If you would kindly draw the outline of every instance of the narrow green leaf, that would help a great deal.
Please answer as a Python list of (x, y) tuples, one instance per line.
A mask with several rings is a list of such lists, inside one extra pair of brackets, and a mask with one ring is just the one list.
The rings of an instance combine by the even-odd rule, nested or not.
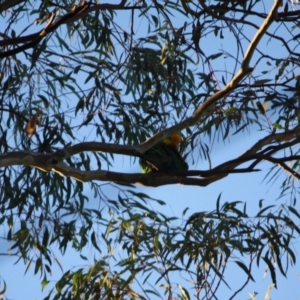
[(190, 297), (188, 292), (185, 288), (180, 285), (178, 285), (179, 289), (181, 292), (183, 299), (188, 300), (190, 300)]
[(235, 262), (248, 276), (254, 283), (255, 281), (250, 271), (246, 266), (245, 264), (240, 261), (235, 261)]
[(265, 261), (267, 265), (271, 275), (272, 281), (275, 287), (277, 286), (276, 274), (275, 269), (272, 263), (267, 256), (263, 257), (262, 257), (264, 261)]

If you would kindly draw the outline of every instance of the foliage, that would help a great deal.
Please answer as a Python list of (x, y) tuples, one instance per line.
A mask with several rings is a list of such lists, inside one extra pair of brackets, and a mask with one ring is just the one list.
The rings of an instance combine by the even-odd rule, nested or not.
[[(215, 299), (222, 295), (222, 288), (232, 288), (230, 299), (236, 298), (251, 281), (255, 281), (254, 268), (264, 264), (270, 273), (273, 285), (277, 285), (278, 273), (288, 277), (289, 267), (297, 262), (292, 245), (299, 236), (298, 188), (295, 179), (299, 179), (299, 116), (299, 4), (292, 2), (251, 0), (169, 1), (121, 1), (115, 4), (98, 2), (5, 0), (0, 3), (2, 26), (0, 34), (0, 185), (0, 223), (3, 228), (2, 239), (7, 242), (7, 256), (12, 255), (19, 264), (23, 261), (26, 273), (33, 265), (34, 273), (41, 275), (42, 289), (48, 289), (44, 299)], [(290, 196), (292, 201), (264, 207), (259, 200), (259, 210), (253, 215), (248, 212), (246, 206), (237, 201), (222, 203), (219, 196), (214, 211), (184, 211), (182, 217), (170, 217), (159, 209), (166, 203), (141, 192), (136, 185), (153, 186), (181, 183), (184, 190), (190, 185), (200, 188), (237, 173), (241, 176), (260, 171), (256, 166), (264, 166), (267, 161), (271, 166), (265, 178), (281, 189), (279, 197)], [(190, 168), (168, 174), (156, 172), (150, 174), (124, 173), (118, 163), (120, 154), (130, 157), (131, 167), (135, 170), (137, 158), (146, 159), (148, 150), (161, 140), (177, 132), (183, 133), (180, 151)], [(253, 137), (258, 129), (264, 136), (239, 156), (215, 165), (211, 151), (215, 144), (227, 145), (232, 136), (247, 134)], [(50, 278), (55, 264), (62, 268), (56, 253), (78, 255), (88, 266), (66, 270), (54, 285)], [(228, 280), (227, 271), (234, 264), (244, 281), (240, 286)], [(90, 204), (90, 191), (94, 192), (94, 198), (106, 204), (100, 209)], [(208, 162), (209, 170), (197, 170), (193, 167), (199, 159)], [(5, 298), (7, 287), (4, 274), (0, 274), (0, 292)], [(96, 254), (91, 263), (85, 253), (90, 246)], [(174, 283), (173, 273), (183, 277)], [(278, 185), (281, 175), (285, 174), (283, 182)]]

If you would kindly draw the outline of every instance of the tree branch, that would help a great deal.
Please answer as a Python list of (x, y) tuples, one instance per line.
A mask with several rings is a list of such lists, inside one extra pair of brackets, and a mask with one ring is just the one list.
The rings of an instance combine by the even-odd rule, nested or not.
[(23, 2), (25, 2), (25, 0), (5, 0), (7, 1), (3, 1), (0, 5), (0, 13), (1, 13), (6, 10), (9, 9), (9, 8), (19, 4)]
[[(89, 12), (97, 10), (113, 9), (114, 10), (121, 9), (125, 9), (126, 0), (122, 0), (119, 4), (99, 4), (91, 6), (92, 5), (88, 2), (83, 1), (76, 6), (68, 13), (53, 23), (54, 18), (56, 14), (54, 12), (49, 16), (50, 20), (44, 29), (34, 34), (31, 34), (27, 36), (20, 37), (9, 39), (5, 39), (0, 42), (0, 46), (3, 47), (10, 45), (15, 45), (23, 43), (27, 43), (23, 45), (14, 49), (5, 51), (0, 53), (0, 58), (8, 57), (16, 54), (33, 47), (37, 45), (45, 36), (54, 31), (63, 24), (71, 23), (76, 21), (89, 13)], [(138, 9), (141, 7), (132, 7), (129, 9)], [(0, 5), (0, 12), (2, 7)]]
[(154, 135), (142, 144), (142, 153), (150, 148), (160, 140), (169, 136), (174, 133), (179, 132), (186, 128), (190, 127), (198, 123), (201, 119), (204, 113), (213, 105), (220, 99), (225, 97), (236, 88), (243, 78), (247, 76), (253, 69), (249, 67), (250, 62), (253, 56), (255, 50), (258, 44), (265, 33), (271, 24), (276, 18), (277, 12), (278, 7), (280, 6), (281, 0), (275, 0), (273, 5), (269, 13), (263, 23), (257, 31), (245, 54), (244, 58), (241, 64), (241, 68), (226, 86), (204, 101), (202, 105), (196, 109), (192, 115), (185, 120)]
[[(274, 158), (270, 155), (279, 151), (290, 147), (299, 142), (300, 124), (293, 129), (283, 133), (273, 133), (260, 140), (242, 155), (232, 160), (226, 162), (210, 170), (204, 171), (199, 170), (191, 171), (181, 171), (163, 174), (158, 172), (149, 174), (127, 174), (100, 170), (90, 171), (79, 170), (64, 163), (63, 160), (85, 151), (114, 153), (139, 157), (146, 158), (141, 152), (142, 145), (136, 146), (127, 146), (112, 144), (108, 144), (97, 142), (85, 142), (70, 146), (53, 153), (35, 153), (28, 151), (19, 151), (0, 154), (0, 167), (5, 167), (15, 165), (20, 165), (33, 167), (46, 172), (54, 171), (62, 176), (70, 177), (83, 182), (94, 180), (109, 181), (126, 184), (141, 184), (147, 186), (159, 186), (178, 183), (187, 185), (206, 186), (227, 176), (236, 173), (256, 172), (260, 170), (254, 168), (260, 161), (265, 160), (278, 165), (295, 177), (299, 179), (300, 175), (287, 166), (284, 162), (293, 160), (300, 159), (299, 155), (280, 158)], [(235, 169), (240, 165), (253, 160), (255, 161), (248, 168)], [(262, 148), (276, 142), (279, 144), (267, 148), (261, 151)], [(198, 176), (193, 178), (189, 176)], [(289, 142), (285, 141), (293, 140)]]

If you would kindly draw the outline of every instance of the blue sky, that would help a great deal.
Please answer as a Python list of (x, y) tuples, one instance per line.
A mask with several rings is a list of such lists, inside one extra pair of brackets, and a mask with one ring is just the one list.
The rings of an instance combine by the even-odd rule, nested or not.
[[(278, 185), (280, 179), (274, 184), (266, 184), (261, 182), (267, 172), (259, 172), (259, 173), (231, 175), (218, 182), (204, 188), (200, 187), (189, 187), (177, 185), (173, 185), (156, 188), (140, 187), (137, 189), (148, 194), (154, 198), (163, 199), (167, 204), (161, 207), (153, 203), (149, 203), (153, 208), (169, 216), (181, 216), (184, 209), (189, 206), (188, 216), (194, 212), (203, 211), (210, 211), (215, 209), (216, 200), (221, 192), (222, 194), (221, 202), (239, 200), (247, 203), (248, 213), (253, 215), (257, 213), (258, 209), (258, 200), (264, 199), (264, 205), (278, 204), (280, 202), (289, 202), (288, 198), (277, 200), (279, 190)], [(17, 265), (13, 265), (16, 259), (12, 257), (0, 256), (1, 273), (8, 285), (7, 298), (11, 300), (24, 299), (41, 299), (40, 282), (39, 276), (33, 276), (34, 264), (26, 275), (24, 275), (24, 267), (21, 262)], [(274, 289), (271, 291), (272, 299), (281, 299), (285, 298), (288, 292), (289, 299), (300, 299), (300, 283), (299, 279), (300, 269), (299, 261), (296, 266), (290, 269), (288, 273), (288, 279), (278, 275), (278, 290)], [(241, 153), (259, 137), (263, 135), (258, 132), (250, 138), (246, 133), (243, 137), (234, 137), (230, 143), (214, 150), (212, 154), (213, 162), (220, 163)], [(249, 299), (248, 293), (258, 292), (257, 299), (263, 299), (265, 293), (268, 287), (271, 283), (271, 278), (269, 272), (264, 276), (266, 265), (261, 263), (260, 268), (254, 272), (256, 282), (250, 284), (240, 294), (236, 299)], [(80, 260), (78, 254), (68, 251), (64, 257), (58, 253), (57, 257), (62, 264), (65, 271), (71, 268), (87, 266), (87, 262)], [(135, 172), (139, 168), (137, 164), (131, 165), (126, 158), (120, 156), (116, 159), (117, 171), (121, 167), (124, 172)], [(234, 268), (226, 271), (226, 279), (229, 282), (235, 282), (237, 287), (241, 285), (243, 277), (238, 269)], [(86, 194), (91, 198), (88, 205), (97, 208), (105, 207), (105, 203), (99, 203), (99, 199), (94, 199), (87, 183), (85, 186)], [(49, 279), (54, 281), (62, 275), (61, 271), (54, 263), (53, 268), (53, 275)], [(88, 247), (85, 254), (92, 261), (96, 254), (93, 249)], [(196, 166), (190, 166), (190, 169), (206, 169), (205, 162), (201, 162)], [(224, 300), (227, 296), (232, 295), (232, 291), (224, 289)], [(294, 251), (296, 255), (298, 254), (299, 242), (295, 241)], [(263, 163), (260, 168), (268, 169), (268, 163)], [(0, 246), (1, 252), (6, 253), (5, 247)], [(174, 277), (174, 282), (178, 282), (178, 278)]]
[[(215, 209), (216, 198), (222, 193), (221, 202), (239, 200), (247, 203), (249, 214), (258, 212), (258, 201), (264, 198), (264, 205), (284, 203), (289, 203), (290, 199), (287, 197), (277, 200), (280, 190), (280, 184), (285, 175), (284, 171), (274, 184), (262, 182), (271, 164), (262, 162), (258, 167), (265, 170), (259, 173), (243, 174), (233, 174), (206, 187), (192, 187), (176, 185), (163, 186), (158, 188), (138, 187), (137, 190), (145, 192), (151, 196), (165, 201), (166, 205), (162, 207), (150, 202), (153, 208), (170, 216), (181, 216), (184, 209), (189, 206), (188, 215), (200, 211), (210, 211)], [(0, 256), (1, 271), (0, 275), (4, 278), (8, 286), (6, 297), (11, 300), (41, 299), (40, 282), (39, 276), (33, 276), (33, 266), (25, 276), (24, 267), (21, 262), (14, 266), (15, 257)], [(236, 157), (246, 151), (253, 143), (267, 134), (258, 130), (255, 126), (251, 126), (251, 131), (229, 137), (226, 141), (210, 141), (203, 138), (211, 147), (211, 155), (213, 166)], [(295, 300), (300, 299), (300, 263), (291, 268), (287, 279), (282, 276), (278, 277), (278, 290), (272, 289), (272, 299), (284, 299), (288, 296), (288, 300)], [(262, 262), (255, 274), (256, 283), (251, 284), (235, 299), (250, 299), (248, 293), (258, 292), (257, 299), (263, 299), (271, 280), (269, 272), (264, 278), (265, 266)], [(206, 38), (200, 42), (204, 49), (217, 48), (230, 53), (235, 53), (235, 46), (231, 39), (218, 40)], [(139, 172), (138, 162), (133, 163), (126, 157), (117, 156), (112, 171)], [(80, 261), (77, 254), (68, 251), (68, 255), (56, 257), (61, 261), (64, 271), (79, 265), (86, 265), (85, 261)], [(226, 67), (233, 71), (233, 60), (221, 58), (212, 62), (214, 70), (222, 70)], [(98, 199), (93, 199), (93, 194), (88, 184), (85, 184), (86, 193), (90, 199), (89, 205), (99, 209), (105, 207), (105, 203), (101, 203)], [(240, 271), (234, 268), (227, 271), (228, 280), (236, 282), (237, 286), (241, 285)], [(195, 165), (191, 164), (191, 158), (187, 158), (191, 170), (197, 169), (208, 170), (208, 162), (199, 159)], [(91, 131), (81, 131), (78, 137), (89, 141), (96, 140)], [(59, 268), (55, 265), (51, 279), (55, 282), (62, 274)], [(85, 254), (92, 263), (95, 253), (90, 247)], [(7, 253), (7, 245), (0, 241), (0, 253)], [(260, 43), (261, 47), (267, 44), (270, 48), (274, 47), (272, 42), (268, 43), (266, 38)], [(298, 256), (299, 242), (295, 241), (295, 254)], [(224, 289), (224, 299), (233, 292)], [(142, 21), (138, 28), (139, 34), (143, 34)], [(242, 40), (245, 51), (248, 44), (248, 40)], [(262, 77), (274, 78), (270, 73)], [(181, 24), (185, 22), (178, 17), (178, 23)], [(247, 36), (252, 36), (255, 32), (251, 33), (247, 32)], [(107, 193), (114, 193), (108, 187)], [(280, 56), (280, 48), (276, 48)], [(262, 20), (257, 20), (259, 25)], [(230, 74), (226, 79), (230, 80)], [(175, 283), (178, 278), (174, 278)], [(124, 26), (129, 25), (125, 22)]]

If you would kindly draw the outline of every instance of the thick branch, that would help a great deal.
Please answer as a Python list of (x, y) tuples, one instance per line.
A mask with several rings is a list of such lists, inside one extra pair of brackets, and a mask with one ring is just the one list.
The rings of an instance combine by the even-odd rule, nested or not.
[[(299, 174), (286, 166), (285, 161), (300, 159), (300, 156), (294, 156), (279, 158), (274, 158), (270, 156), (279, 151), (292, 146), (299, 142), (300, 125), (285, 133), (273, 133), (260, 140), (256, 143), (240, 157), (226, 162), (210, 170), (204, 171), (180, 171), (167, 174), (156, 173), (146, 174), (128, 174), (98, 170), (92, 171), (87, 171), (79, 170), (64, 163), (63, 160), (85, 151), (90, 151), (97, 152), (101, 151), (105, 152), (144, 157), (141, 153), (141, 145), (134, 147), (94, 142), (86, 142), (67, 147), (51, 154), (38, 154), (27, 151), (20, 151), (0, 154), (0, 167), (5, 167), (15, 165), (31, 166), (46, 172), (54, 171), (62, 176), (70, 177), (83, 182), (94, 180), (107, 181), (112, 181), (117, 183), (136, 184), (141, 184), (147, 186), (158, 186), (178, 183), (187, 185), (206, 186), (227, 176), (234, 173), (254, 172), (259, 170), (253, 168), (261, 161), (265, 160), (278, 165), (283, 168), (293, 176), (299, 178)], [(236, 169), (239, 165), (255, 160), (248, 168), (240, 169)], [(262, 148), (271, 144), (273, 145), (262, 150)], [(188, 176), (198, 176), (192, 178)], [(292, 140), (289, 142), (285, 141)]]

